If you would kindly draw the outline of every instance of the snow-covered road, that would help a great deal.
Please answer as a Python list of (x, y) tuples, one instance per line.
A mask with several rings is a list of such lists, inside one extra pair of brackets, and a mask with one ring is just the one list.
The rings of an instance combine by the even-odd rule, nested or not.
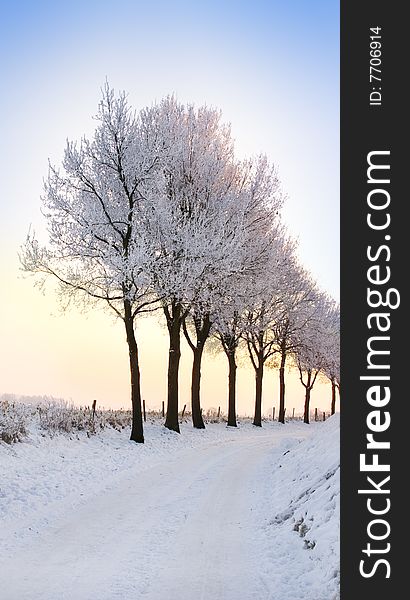
[(98, 436), (72, 438), (63, 435), (50, 438), (35, 434), (24, 443), (0, 446), (0, 600), (226, 600), (336, 600), (338, 596), (339, 531), (338, 420), (336, 416), (323, 424), (317, 423), (307, 426), (299, 422), (286, 424), (266, 423), (262, 430), (245, 423), (235, 430), (216, 423), (199, 432), (185, 423), (180, 436), (154, 423), (147, 426), (147, 443), (142, 446), (127, 441), (127, 433), (107, 429)]
[(126, 599), (213, 600), (259, 600), (270, 597), (259, 573), (258, 562), (260, 555), (260, 512), (264, 506), (261, 489), (266, 489), (267, 462), (272, 460), (272, 451), (282, 437), (268, 432), (263, 435), (238, 436), (239, 439), (186, 450), (162, 459), (161, 464), (142, 472), (131, 469), (120, 475), (114, 487), (74, 510), (67, 506), (65, 515), (51, 526), (33, 533), (13, 555), (0, 561), (1, 572), (5, 574), (0, 593), (3, 600), (105, 600)]

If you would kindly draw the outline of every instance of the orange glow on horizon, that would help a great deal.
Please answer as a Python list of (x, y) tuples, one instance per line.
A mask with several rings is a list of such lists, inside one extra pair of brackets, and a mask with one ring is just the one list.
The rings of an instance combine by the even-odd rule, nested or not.
[[(16, 257), (0, 275), (5, 283), (0, 301), (1, 322), (0, 327), (2, 340), (7, 340), (7, 347), (2, 344), (0, 366), (0, 393), (14, 393), (20, 395), (47, 395), (63, 398), (78, 405), (90, 405), (95, 398), (99, 405), (108, 408), (130, 407), (130, 397), (127, 347), (122, 323), (103, 310), (91, 310), (85, 313), (73, 308), (61, 314), (53, 293), (41, 294), (33, 285), (33, 279), (19, 277)], [(159, 410), (166, 399), (168, 343), (166, 327), (161, 324), (161, 313), (137, 320), (137, 335), (140, 357), (142, 394), (148, 409)], [(202, 369), (201, 396), (204, 410), (221, 407), (222, 412), (227, 412), (227, 360), (222, 352), (216, 355), (204, 355)], [(237, 400), (238, 414), (252, 415), (254, 406), (254, 372), (243, 351), (238, 358)], [(190, 406), (190, 388), (192, 352), (183, 338), (180, 371), (180, 407)], [(286, 385), (287, 415), (295, 408), (295, 414), (303, 412), (304, 390), (295, 371), (287, 373)], [(264, 377), (263, 413), (271, 415), (273, 406), (278, 406), (278, 376), (276, 370), (266, 369)], [(326, 411), (330, 408), (331, 385), (317, 380), (312, 392), (311, 407)]]

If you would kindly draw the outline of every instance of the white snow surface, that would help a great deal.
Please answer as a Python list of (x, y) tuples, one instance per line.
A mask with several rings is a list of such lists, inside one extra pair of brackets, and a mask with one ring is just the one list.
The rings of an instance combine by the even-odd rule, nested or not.
[(0, 443), (0, 600), (237, 600), (336, 600), (339, 595), (339, 416), (335, 415), (323, 423), (265, 423), (261, 429), (243, 421), (236, 430), (221, 423), (209, 424), (204, 431), (194, 430), (189, 423), (182, 423), (181, 435), (168, 431), (159, 423), (148, 423), (145, 429), (146, 443), (141, 445), (128, 441), (129, 429), (121, 432), (109, 428), (95, 436), (59, 434), (52, 438), (33, 432), (25, 441), (11, 445)]

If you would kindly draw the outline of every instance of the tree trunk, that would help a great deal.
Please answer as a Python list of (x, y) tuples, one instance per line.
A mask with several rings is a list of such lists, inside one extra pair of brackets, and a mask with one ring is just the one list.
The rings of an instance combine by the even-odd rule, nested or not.
[(182, 321), (181, 316), (182, 308), (179, 303), (173, 302), (171, 306), (171, 312), (169, 309), (165, 310), (169, 334), (169, 342), (168, 383), (168, 393), (167, 410), (165, 423), (165, 427), (176, 432), (180, 433), (178, 414), (178, 383), (180, 356), (181, 356), (180, 347), (180, 333)]
[(279, 371), (279, 381), (280, 385), (279, 394), (279, 412), (278, 421), (284, 424), (285, 422), (285, 372), (286, 352), (282, 350), (281, 355), (281, 361)]
[(203, 346), (199, 342), (193, 353), (192, 381), (191, 388), (191, 397), (192, 419), (194, 428), (205, 429), (205, 425), (202, 416), (200, 401), (200, 391), (201, 369), (201, 363), (203, 351)]
[(332, 386), (332, 390), (331, 409), (331, 415), (335, 414), (336, 395), (336, 384), (334, 379), (332, 378), (331, 382)]
[(236, 416), (236, 371), (235, 350), (228, 352), (229, 370), (228, 399), (228, 426), (237, 427)]
[(124, 300), (124, 320), (129, 351), (130, 367), (131, 389), (132, 417), (132, 426), (130, 439), (138, 443), (144, 442), (140, 384), (140, 376), (138, 350), (134, 329), (134, 321), (132, 314), (131, 304), (128, 300)]
[(255, 409), (253, 425), (261, 427), (262, 425), (262, 394), (263, 372), (263, 363), (259, 362), (258, 367), (255, 372)]
[(191, 340), (184, 321), (183, 325), (186, 339), (193, 352), (193, 361), (191, 387), (191, 397), (192, 419), (194, 428), (204, 429), (205, 425), (202, 416), (200, 401), (201, 362), (205, 343), (209, 336), (211, 325), (210, 314), (206, 314), (202, 317), (194, 314), (193, 318), (195, 327), (196, 337), (196, 344)]
[(311, 373), (308, 373), (307, 385), (305, 387), (305, 394), (304, 415), (304, 423), (309, 424), (309, 414), (310, 406), (311, 384)]

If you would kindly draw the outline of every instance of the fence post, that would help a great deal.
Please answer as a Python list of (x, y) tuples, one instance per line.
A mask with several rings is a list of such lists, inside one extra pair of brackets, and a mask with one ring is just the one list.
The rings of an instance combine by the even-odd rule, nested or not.
[(272, 413), (272, 418), (274, 422), (275, 419), (275, 407), (274, 405)]
[(326, 419), (326, 416), (324, 411), (323, 413), (323, 421), (327, 420)]
[(92, 405), (92, 421), (94, 422), (95, 415), (96, 409), (96, 401), (94, 398)]
[(294, 419), (295, 409), (296, 408), (293, 408), (292, 415), (292, 419)]
[(220, 405), (218, 408), (217, 418), (219, 419), (220, 417)]
[(181, 418), (185, 417), (184, 416), (184, 415), (186, 408), (186, 403), (183, 407), (182, 414), (181, 413)]
[(146, 410), (145, 401), (143, 398), (143, 417), (145, 423), (146, 421)]
[(164, 401), (162, 401), (162, 417), (165, 417), (165, 412)]
[(319, 420), (318, 419), (318, 410), (319, 409), (315, 408), (315, 421)]

